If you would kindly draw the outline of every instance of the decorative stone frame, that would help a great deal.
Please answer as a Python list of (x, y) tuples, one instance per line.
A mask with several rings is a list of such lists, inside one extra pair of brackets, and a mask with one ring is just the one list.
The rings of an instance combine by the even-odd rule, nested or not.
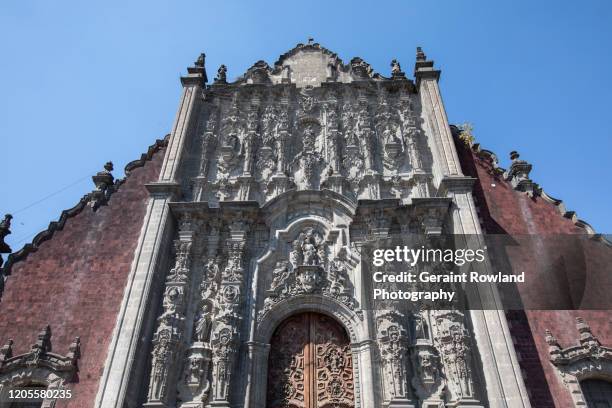
[[(8, 401), (8, 394), (10, 390), (19, 387), (38, 386), (42, 385), (48, 390), (59, 390), (64, 389), (67, 383), (73, 381), (77, 370), (77, 361), (80, 356), (80, 338), (76, 338), (69, 348), (69, 353), (65, 356), (51, 352), (51, 328), (47, 326), (39, 333), (37, 341), (27, 353), (15, 356), (12, 355), (12, 347), (13, 341), (9, 340), (0, 350), (0, 402)], [(56, 404), (56, 399), (43, 399), (42, 408), (53, 408)]]
[(278, 303), (268, 312), (264, 316), (257, 328), (253, 342), (249, 342), (249, 352), (255, 363), (256, 371), (263, 374), (254, 376), (252, 386), (253, 408), (264, 408), (266, 403), (268, 360), (270, 345), (270, 340), (274, 332), (280, 323), (292, 315), (307, 312), (314, 312), (326, 315), (337, 321), (346, 331), (351, 343), (355, 384), (355, 408), (373, 406), (363, 399), (371, 398), (371, 396), (361, 395), (361, 389), (370, 389), (374, 383), (371, 363), (373, 351), (374, 341), (367, 338), (362, 327), (362, 321), (358, 315), (342, 304), (331, 298), (317, 294), (307, 294), (286, 299)]
[(602, 346), (598, 339), (593, 335), (589, 326), (581, 317), (576, 317), (576, 324), (579, 334), (579, 345), (562, 348), (550, 331), (546, 329), (546, 341), (549, 346), (550, 361), (556, 367), (563, 382), (570, 392), (575, 407), (587, 407), (586, 400), (580, 382), (589, 379), (599, 379), (612, 382), (612, 348)]

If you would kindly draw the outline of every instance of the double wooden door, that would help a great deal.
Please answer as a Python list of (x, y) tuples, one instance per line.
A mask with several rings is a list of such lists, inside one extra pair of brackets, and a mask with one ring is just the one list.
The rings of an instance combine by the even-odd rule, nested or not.
[(321, 314), (313, 313), (304, 313), (287, 318), (276, 330), (272, 338), (268, 366), (267, 408), (354, 408), (354, 387), (352, 358), (348, 336), (343, 328), (333, 319)]

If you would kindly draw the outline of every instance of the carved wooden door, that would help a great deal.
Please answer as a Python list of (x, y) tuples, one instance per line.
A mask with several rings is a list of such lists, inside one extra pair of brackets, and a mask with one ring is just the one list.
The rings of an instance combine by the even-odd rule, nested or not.
[(334, 320), (324, 315), (313, 313), (303, 313), (289, 318), (278, 327), (272, 338), (268, 367), (268, 379), (267, 408), (354, 408), (354, 387), (351, 351), (348, 338), (343, 328)]

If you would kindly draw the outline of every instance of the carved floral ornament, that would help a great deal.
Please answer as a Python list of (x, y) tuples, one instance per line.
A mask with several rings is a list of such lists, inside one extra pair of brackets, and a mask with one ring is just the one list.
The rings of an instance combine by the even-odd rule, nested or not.
[(593, 335), (590, 327), (582, 317), (576, 317), (576, 325), (579, 335), (579, 343), (574, 346), (562, 348), (550, 330), (546, 330), (545, 340), (549, 347), (550, 361), (556, 367), (563, 382), (570, 392), (576, 406), (586, 406), (585, 398), (580, 385), (580, 381), (591, 378), (603, 378), (612, 382), (612, 348), (603, 346), (597, 338)]
[[(47, 325), (38, 335), (36, 342), (27, 353), (13, 356), (13, 341), (9, 340), (0, 350), (0, 399), (5, 400), (5, 392), (14, 387), (26, 387), (32, 384), (44, 384), (49, 389), (63, 389), (67, 383), (73, 381), (78, 370), (77, 362), (80, 357), (80, 340), (78, 336), (70, 345), (68, 353), (64, 356), (51, 351), (51, 328)], [(51, 400), (45, 400), (42, 407), (51, 407), (55, 403)]]

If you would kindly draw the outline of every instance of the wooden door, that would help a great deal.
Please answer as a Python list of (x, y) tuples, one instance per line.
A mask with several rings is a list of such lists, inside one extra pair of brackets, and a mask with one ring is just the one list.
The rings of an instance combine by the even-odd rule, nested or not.
[(268, 379), (267, 408), (354, 408), (354, 388), (352, 359), (349, 341), (345, 331), (335, 320), (322, 314), (312, 313), (304, 313), (287, 318), (276, 330), (272, 338), (268, 366)]

